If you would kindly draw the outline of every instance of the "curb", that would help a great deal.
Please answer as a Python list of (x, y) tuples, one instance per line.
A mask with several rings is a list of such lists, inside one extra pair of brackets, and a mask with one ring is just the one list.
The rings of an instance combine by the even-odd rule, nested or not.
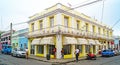
[[(55, 62), (57, 61), (53, 62), (49, 61), (53, 59), (47, 60), (48, 59), (45, 60), (39, 59), (32, 57), (28, 57), (31, 59), (32, 59), (44, 62), (52, 63), (52, 65), (66, 65), (68, 63), (73, 62), (77, 62), (75, 61), (77, 60), (73, 59), (63, 62)], [(81, 57), (81, 59), (80, 57), (78, 61), (85, 60), (86, 60), (86, 57)], [(101, 57), (101, 55), (98, 55), (97, 58)]]
[[(61, 65), (62, 64), (63, 65), (67, 63), (74, 62), (77, 60), (72, 60), (64, 62), (51, 62), (48, 60), (43, 60), (30, 57), (28, 58), (32, 59), (45, 62), (52, 63), (54, 64), (52, 65), (60, 64)], [(85, 60), (85, 58), (81, 58), (77, 61), (84, 60)]]

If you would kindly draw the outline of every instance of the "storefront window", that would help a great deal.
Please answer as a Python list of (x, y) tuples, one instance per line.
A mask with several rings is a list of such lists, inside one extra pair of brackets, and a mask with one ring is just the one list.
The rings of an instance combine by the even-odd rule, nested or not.
[(86, 45), (86, 53), (89, 53), (90, 51), (90, 45)]
[(71, 54), (71, 45), (65, 45), (63, 46), (64, 50), (64, 54), (66, 54), (64, 55)]
[(80, 53), (82, 53), (82, 45), (76, 45), (75, 48), (79, 49)]
[(55, 47), (55, 45), (48, 45), (48, 53), (52, 55), (54, 54), (53, 51), (53, 50)]
[(30, 49), (32, 55), (33, 53), (34, 55), (35, 46), (33, 45), (31, 45), (31, 51)]
[(44, 52), (44, 45), (38, 45), (37, 48), (39, 54), (43, 54)]
[(93, 45), (93, 53), (95, 53), (95, 49), (96, 49), (95, 45)]

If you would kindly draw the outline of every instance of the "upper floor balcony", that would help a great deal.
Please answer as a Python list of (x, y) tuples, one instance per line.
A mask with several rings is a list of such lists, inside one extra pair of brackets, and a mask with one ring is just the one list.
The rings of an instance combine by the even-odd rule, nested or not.
[(41, 36), (54, 35), (58, 34), (69, 35), (77, 37), (83, 37), (88, 38), (101, 39), (105, 39), (109, 40), (113, 39), (112, 36), (102, 35), (104, 34), (95, 33), (88, 31), (74, 28), (70, 27), (68, 27), (61, 25), (56, 25), (56, 26), (45, 28), (32, 31), (28, 33), (28, 37), (30, 38), (31, 37), (37, 37)]

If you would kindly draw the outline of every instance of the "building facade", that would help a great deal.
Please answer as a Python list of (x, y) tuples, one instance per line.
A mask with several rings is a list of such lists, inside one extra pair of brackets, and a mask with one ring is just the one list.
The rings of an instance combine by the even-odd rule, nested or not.
[[(6, 45), (11, 45), (10, 41), (11, 43), (10, 38), (11, 40), (10, 31), (7, 31), (1, 34), (1, 43), (0, 43), (2, 48), (1, 49)], [(11, 31), (14, 32), (14, 30)]]
[(114, 36), (114, 48), (118, 50), (120, 50), (120, 36)]
[(27, 32), (28, 34), (28, 28), (26, 29), (19, 30), (13, 33), (12, 36), (12, 48), (14, 49), (15, 48), (19, 48), (24, 49), (28, 47), (27, 42), (28, 44)]
[(75, 48), (79, 48), (80, 50), (80, 56), (78, 57), (86, 56), (87, 53), (90, 52), (97, 54), (98, 50), (103, 49), (108, 49), (110, 46), (111, 45), (110, 42), (113, 41), (112, 36), (112, 34), (113, 30), (109, 27), (102, 23), (98, 22), (98, 21), (91, 18), (85, 15), (74, 10), (70, 10), (72, 9), (59, 3), (57, 3), (57, 4), (53, 6), (46, 9), (43, 12), (35, 14), (36, 15), (31, 16), (29, 21), (28, 22), (29, 26), (29, 30), (28, 37), (29, 38), (28, 42), (28, 46), (30, 55), (40, 56), (41, 57), (46, 57), (46, 54), (50, 54), (51, 58), (55, 58), (54, 57), (53, 49), (56, 48), (56, 58), (59, 59), (61, 58), (61, 50), (63, 47), (64, 51), (64, 58), (73, 58), (75, 57), (74, 52), (75, 52)]

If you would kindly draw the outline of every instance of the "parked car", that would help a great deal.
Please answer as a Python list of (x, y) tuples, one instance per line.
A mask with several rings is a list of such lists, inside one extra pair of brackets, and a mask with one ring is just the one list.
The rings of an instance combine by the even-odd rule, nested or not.
[(115, 54), (113, 50), (103, 50), (102, 52), (102, 56), (114, 56)]
[(114, 50), (114, 52), (115, 56), (120, 55), (120, 54), (119, 50)]
[(26, 53), (24, 49), (20, 49), (16, 48), (12, 50), (12, 54), (10, 55), (17, 57), (25, 57), (26, 55)]
[(6, 54), (11, 54), (12, 49), (10, 45), (6, 45), (2, 48), (1, 53)]

